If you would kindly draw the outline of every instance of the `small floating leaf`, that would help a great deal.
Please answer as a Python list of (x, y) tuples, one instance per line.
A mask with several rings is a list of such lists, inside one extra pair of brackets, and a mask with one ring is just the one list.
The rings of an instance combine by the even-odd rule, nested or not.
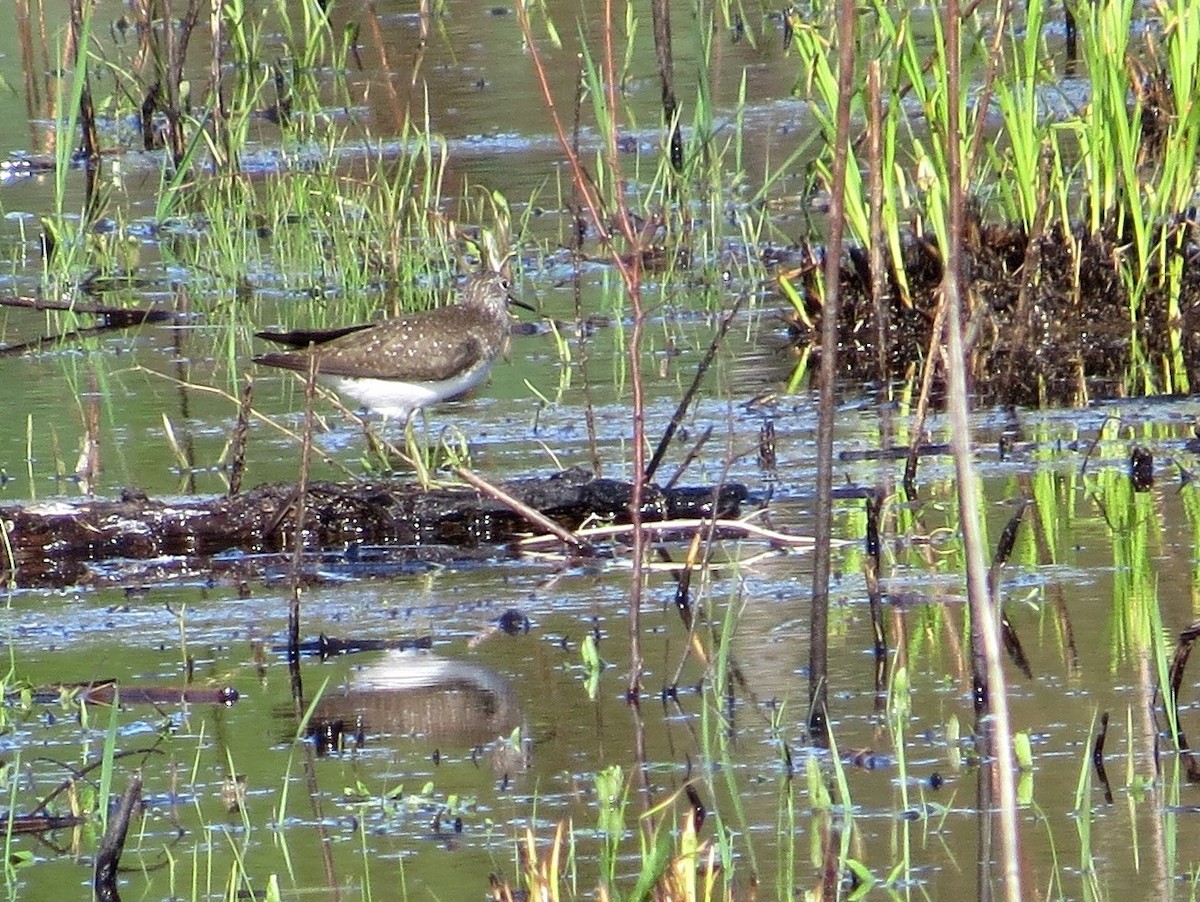
[(597, 646), (593, 635), (589, 633), (584, 638), (580, 646), (580, 651), (584, 666), (590, 672), (595, 672), (602, 668), (602, 662), (599, 655)]
[(1032, 770), (1023, 770), (1019, 776), (1016, 792), (1016, 798), (1018, 805), (1027, 806), (1031, 804), (1033, 799), (1034, 776)]
[(613, 839), (619, 838), (624, 832), (625, 781), (622, 768), (618, 765), (613, 765), (598, 772), (595, 779), (597, 795), (600, 807), (598, 826), (601, 832)]
[(1023, 771), (1032, 770), (1033, 766), (1031, 745), (1029, 735), (1027, 731), (1021, 731), (1014, 734), (1013, 739), (1014, 750), (1018, 766)]
[(946, 738), (948, 763), (952, 769), (957, 770), (962, 766), (962, 755), (959, 745), (961, 737), (961, 726), (957, 716), (952, 714), (946, 725)]
[(806, 774), (808, 794), (810, 799), (810, 807), (814, 810), (822, 811), (827, 810), (831, 807), (831, 799), (829, 791), (824, 781), (824, 776), (821, 770), (816, 754), (810, 753), (807, 758), (806, 765)]

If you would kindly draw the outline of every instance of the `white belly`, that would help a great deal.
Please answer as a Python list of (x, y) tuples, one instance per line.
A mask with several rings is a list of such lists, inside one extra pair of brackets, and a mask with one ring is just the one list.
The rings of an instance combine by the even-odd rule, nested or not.
[(395, 418), (406, 422), (414, 412), (426, 406), (460, 396), (483, 382), (487, 377), (492, 361), (486, 359), (455, 377), (441, 382), (413, 383), (374, 378), (354, 378), (339, 376), (320, 376), (321, 380), (339, 393), (386, 418)]

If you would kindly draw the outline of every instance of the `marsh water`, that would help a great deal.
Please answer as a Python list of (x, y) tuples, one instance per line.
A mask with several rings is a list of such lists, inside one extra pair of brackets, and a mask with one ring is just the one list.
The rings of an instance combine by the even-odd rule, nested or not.
[[(435, 549), (400, 566), (375, 564), (377, 549), (337, 549), (305, 558), (302, 636), (384, 644), (427, 638), (430, 648), (305, 657), (300, 670), (307, 717), (300, 722), (285, 652), (289, 590), (284, 566), (208, 568), (201, 561), (97, 562), (77, 586), (7, 589), (0, 624), (10, 669), (0, 748), (8, 810), (27, 814), (62, 782), (115, 747), (114, 792), (140, 770), (145, 797), (122, 856), (122, 897), (484, 899), (490, 873), (520, 885), (519, 849), (529, 828), (543, 852), (563, 822), (574, 854), (563, 867), (565, 897), (592, 898), (603, 866), (632, 894), (642, 863), (638, 824), (651, 817), (669, 831), (684, 814), (689, 783), (709, 811), (701, 835), (727, 837), (729, 898), (800, 898), (821, 886), (820, 839), (832, 824), (888, 896), (919, 899), (991, 897), (991, 821), (979, 802), (962, 572), (951, 459), (934, 453), (922, 459), (919, 501), (895, 493), (903, 461), (871, 452), (907, 443), (911, 412), (902, 387), (883, 405), (875, 387), (844, 384), (839, 394), (837, 482), (887, 493), (883, 575), (893, 691), (877, 692), (862, 548), (865, 520), (861, 498), (837, 502), (830, 683), (835, 754), (812, 749), (806, 737), (809, 565), (806, 555), (749, 539), (720, 541), (713, 565), (694, 586), (706, 630), (728, 629), (719, 659), (700, 661), (676, 608), (677, 576), (667, 567), (650, 572), (643, 618), (646, 693), (639, 708), (627, 705), (629, 555), (594, 561), (497, 549)], [(1008, 664), (1014, 727), (1031, 739), (1033, 766), (1020, 775), (1022, 865), (1030, 898), (1193, 898), (1200, 866), (1199, 791), (1183, 779), (1154, 699), (1161, 661), (1200, 612), (1200, 512), (1192, 428), (1200, 403), (1180, 398), (1108, 401), (1073, 410), (982, 410), (973, 418), (990, 545), (1023, 498), (1034, 499), (999, 585), (1032, 676)], [(158, 498), (224, 493), (241, 377), (254, 374), (254, 405), (269, 421), (253, 421), (246, 453), (248, 484), (298, 479), (304, 391), (290, 374), (253, 369), (254, 330), (301, 319), (340, 322), (343, 307), (371, 311), (385, 302), (283, 268), (270, 237), (248, 242), (248, 259), (182, 262), (189, 235), (154, 223), (163, 160), (128, 151), (102, 164), (110, 215), (97, 232), (133, 236), (137, 281), (104, 293), (104, 302), (173, 306), (187, 294), (188, 319), (44, 345), (0, 360), (0, 504), (61, 503), (137, 490)], [(421, 440), (466, 442), (472, 468), (494, 481), (598, 463), (605, 476), (629, 478), (632, 434), (625, 311), (618, 276), (600, 260), (574, 268), (558, 248), (569, 232), (561, 201), (562, 166), (512, 9), (451, 2), (436, 20), (418, 70), (431, 128), (446, 137), (447, 194), (500, 191), (526, 226), (517, 260), (517, 294), (538, 309), (526, 323), (574, 322), (577, 302), (597, 326), (564, 354), (548, 326), (519, 332), (481, 391), (428, 411)], [(696, 275), (646, 289), (651, 312), (645, 343), (648, 435), (659, 436), (684, 393), (724, 311), (744, 302), (663, 471), (670, 474), (707, 429), (713, 433), (681, 476), (682, 484), (742, 483), (750, 493), (743, 511), (788, 534), (811, 534), (816, 400), (771, 282), (739, 278), (736, 235)], [(1, 111), (3, 294), (33, 297), (42, 290), (41, 222), (55, 207), (54, 178), (25, 164), (53, 147), (53, 76), (34, 75), (40, 105), (29, 103), (28, 60), (13, 30), (0, 32)], [(796, 149), (812, 123), (789, 91), (799, 75), (777, 36), (754, 43), (721, 34), (709, 70), (718, 121), (733, 123), (744, 75), (745, 171), (759, 176)], [(52, 900), (87, 895), (100, 825), (12, 837), (6, 890), (13, 899)], [(338, 146), (349, 171), (369, 152), (405, 154), (385, 86), (406, 81), (369, 54), (349, 80), (359, 105), (329, 111), (346, 129)], [(116, 709), (20, 690), (110, 679), (124, 687), (236, 688), (236, 704), (123, 701)], [(658, 88), (646, 21), (626, 83), (632, 168), (658, 155)], [(363, 472), (363, 433), (320, 398), (313, 478), (347, 479)], [(772, 189), (771, 239), (783, 248), (806, 237), (811, 210), (798, 163)], [(416, 57), (420, 20), (409, 5), (373, 8), (393, 66)], [(292, 164), (267, 116), (258, 120), (245, 162), (263, 180)], [(567, 46), (551, 52), (560, 96), (573, 94), (579, 9), (551, 3)], [(0, 341), (15, 346), (60, 327), (51, 314), (3, 308)], [(810, 758), (826, 771), (842, 766), (847, 795), (822, 812), (805, 778)], [(699, 51), (682, 26), (675, 56), (681, 97), (694, 93)], [(1134, 445), (1153, 454), (1155, 486), (1134, 494), (1127, 475)], [(623, 806), (624, 834), (613, 863), (603, 864), (605, 812)], [(1106, 787), (1093, 767), (1093, 741), (1100, 714), (1109, 714)], [(86, 483), (76, 474), (88, 434), (96, 438), (99, 468)], [(1185, 677), (1182, 726), (1194, 732), (1196, 680)], [(592, 686), (581, 649), (593, 641), (605, 666)], [(98, 35), (116, 27), (122, 7), (100, 3)], [(65, 209), (80, 206), (82, 173), (68, 177)], [(344, 22), (364, 20), (370, 10), (353, 2), (335, 9)], [(104, 139), (119, 148), (131, 124), (111, 120)], [(77, 778), (82, 797), (99, 790), (96, 770)], [(946, 442), (946, 422), (934, 415), (926, 440)], [(774, 460), (760, 454), (765, 425), (774, 428)], [(247, 277), (240, 288), (212, 275), (232, 268)], [(619, 791), (598, 789), (600, 774), (617, 774)], [(661, 559), (683, 557), (683, 543), (668, 544)]]

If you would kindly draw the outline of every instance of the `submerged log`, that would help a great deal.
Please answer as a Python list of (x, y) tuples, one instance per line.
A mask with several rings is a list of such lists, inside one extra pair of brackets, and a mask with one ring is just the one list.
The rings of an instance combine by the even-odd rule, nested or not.
[[(291, 548), (296, 527), (297, 489), (293, 484), (267, 484), (233, 497), (157, 500), (129, 491), (118, 500), (66, 501), (0, 506), (0, 576), (22, 586), (79, 582), (90, 562), (181, 557), (200, 560), (224, 553), (270, 554)], [(303, 526), (306, 548), (317, 552), (353, 545), (474, 546), (505, 543), (532, 530), (519, 514), (471, 487), (457, 486), (425, 490), (410, 483), (382, 481), (350, 483), (310, 483)], [(570, 470), (547, 477), (523, 479), (501, 484), (505, 492), (571, 530), (592, 516), (628, 522), (631, 486), (623, 481), (594, 478), (580, 470)], [(646, 521), (712, 515), (735, 516), (747, 490), (741, 485), (657, 490), (648, 491), (643, 517)]]

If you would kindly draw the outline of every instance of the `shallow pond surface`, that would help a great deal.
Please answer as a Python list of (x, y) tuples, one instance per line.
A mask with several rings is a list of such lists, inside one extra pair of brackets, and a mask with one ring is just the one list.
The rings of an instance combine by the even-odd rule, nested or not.
[[(676, 573), (658, 568), (649, 575), (643, 617), (646, 693), (639, 709), (627, 706), (629, 572), (626, 551), (595, 562), (495, 548), (483, 555), (431, 549), (428, 562), (375, 569), (371, 549), (339, 549), (306, 559), (301, 634), (376, 647), (300, 663), (302, 721), (284, 651), (289, 595), (285, 566), (273, 561), (266, 577), (169, 562), (131, 585), (120, 562), (96, 564), (94, 585), (8, 591), (0, 622), (16, 688), (115, 679), (129, 696), (146, 686), (238, 691), (237, 703), (123, 700), (119, 708), (13, 694), (0, 741), (12, 811), (26, 814), (70, 774), (102, 757), (110, 729), (118, 752), (114, 792), (139, 769), (146, 799), (122, 857), (124, 898), (266, 898), (275, 881), (286, 898), (480, 899), (493, 872), (519, 884), (518, 845), (531, 827), (544, 854), (559, 822), (570, 825), (569, 896), (593, 899), (606, 845), (599, 824), (624, 800), (623, 835), (610, 864), (629, 893), (641, 868), (638, 819), (679, 824), (691, 783), (708, 812), (701, 837), (727, 836), (732, 898), (793, 898), (820, 887), (820, 841), (830, 830), (893, 896), (934, 899), (989, 898), (998, 876), (987, 867), (991, 837), (973, 747), (964, 597), (951, 460), (934, 454), (922, 460), (920, 501), (893, 493), (904, 463), (872, 453), (907, 440), (908, 409), (847, 385), (839, 402), (837, 482), (888, 493), (883, 570), (893, 692), (877, 692), (863, 564), (864, 503), (850, 496), (838, 503), (830, 679), (836, 757), (811, 749), (804, 734), (811, 576), (807, 556), (751, 540), (719, 540), (711, 570), (693, 576), (692, 596), (703, 612), (693, 642), (676, 609)], [(1021, 775), (1021, 831), (1026, 885), (1041, 898), (1194, 897), (1200, 846), (1189, 823), (1200, 801), (1170, 749), (1154, 699), (1158, 657), (1171, 657), (1176, 633), (1200, 616), (1199, 518), (1192, 425), (1200, 404), (1181, 399), (1101, 403), (1082, 411), (982, 411), (974, 418), (990, 546), (1024, 496), (1033, 499), (1000, 586), (1032, 677), (1008, 664), (1014, 728), (1029, 735), (1034, 768)], [(239, 319), (198, 314), (181, 327), (152, 325), (0, 358), (0, 503), (79, 499), (76, 465), (88, 429), (99, 443), (94, 493), (219, 494), (226, 489), (226, 450), (257, 329), (297, 317), (339, 319), (336, 293), (306, 306), (283, 273), (262, 272), (265, 288)], [(683, 484), (742, 483), (772, 529), (811, 534), (816, 403), (776, 311), (783, 302), (756, 284), (702, 280), (658, 297), (645, 337), (649, 436), (661, 435), (711, 338), (720, 311), (749, 295), (663, 470), (669, 476), (707, 428), (713, 434), (684, 473)], [(607, 476), (629, 477), (630, 389), (615, 276), (593, 263), (582, 269), (582, 307), (602, 323), (564, 357), (547, 328), (513, 336), (510, 358), (473, 397), (428, 411), (424, 440), (464, 435), (474, 469), (494, 480), (592, 464), (593, 448), (583, 410), (594, 411), (595, 452)], [(435, 127), (449, 137), (455, 177), (522, 199), (557, 177), (558, 161), (511, 15), (454, 2), (423, 64)], [(769, 158), (805, 120), (787, 93), (796, 75), (776, 43), (720, 43), (715, 100), (730, 116), (743, 70), (752, 88), (753, 152)], [(13, 837), (9, 896), (33, 901), (86, 892), (100, 827)], [(31, 293), (42, 277), (32, 224), (53, 207), (50, 177), (24, 176), (0, 184), (7, 293)], [(319, 399), (317, 478), (361, 473), (363, 435)], [(248, 483), (297, 479), (300, 444), (266, 422), (254, 421), (247, 450)], [(571, 274), (549, 253), (546, 268), (528, 267), (517, 289), (546, 318), (575, 319)], [(181, 270), (154, 240), (144, 241), (151, 287), (136, 302), (162, 301), (193, 279), (200, 311), (235, 301), (204, 294), (204, 272)], [(272, 422), (300, 431), (304, 390), (289, 373), (255, 372), (255, 404)], [(829, 774), (840, 761), (848, 793), (826, 814), (804, 778), (811, 759)], [(54, 329), (46, 314), (6, 309), (0, 330), (10, 346)], [(415, 53), (416, 17), (398, 10), (378, 19), (399, 57)], [(359, 87), (373, 136), (388, 135), (378, 72), (367, 69)], [(120, 202), (129, 219), (151, 217), (158, 169), (152, 166)], [(1157, 485), (1145, 494), (1130, 491), (1127, 461), (1135, 444), (1153, 452)], [(628, 86), (635, 115), (656, 123), (657, 86), (649, 69)], [(1109, 712), (1108, 799), (1091, 762), (1099, 713)], [(47, 122), (0, 137), (6, 154), (45, 150)], [(1196, 733), (1197, 679), (1185, 674), (1183, 726)], [(590, 688), (582, 649), (591, 642), (606, 665)], [(1, 44), (4, 78), (18, 85), (18, 47)], [(597, 774), (618, 767), (625, 795), (598, 790)], [(774, 466), (758, 454), (765, 423), (775, 428)], [(791, 229), (803, 212), (786, 203), (775, 227)], [(683, 559), (687, 542), (670, 541), (657, 561)], [(933, 418), (927, 440), (948, 441), (945, 422)], [(695, 48), (677, 51), (680, 72), (696, 64)], [(430, 647), (403, 651), (379, 646), (418, 639)], [(86, 796), (99, 779), (92, 770), (77, 785)]]

